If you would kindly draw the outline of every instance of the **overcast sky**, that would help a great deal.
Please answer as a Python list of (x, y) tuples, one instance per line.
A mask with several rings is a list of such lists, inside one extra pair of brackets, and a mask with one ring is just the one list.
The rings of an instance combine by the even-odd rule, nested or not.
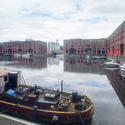
[(49, 42), (50, 41), (56, 41), (57, 38), (61, 44), (63, 43), (63, 39), (76, 38), (104, 38), (109, 36), (117, 27), (119, 25), (124, 21), (125, 17), (125, 1), (123, 0), (0, 0), (0, 41), (17, 40), (22, 40), (29, 39), (40, 40)]

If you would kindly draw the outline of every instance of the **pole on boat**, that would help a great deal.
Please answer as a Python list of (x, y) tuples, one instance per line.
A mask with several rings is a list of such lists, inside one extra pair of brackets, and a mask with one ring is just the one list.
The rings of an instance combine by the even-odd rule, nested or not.
[(63, 80), (61, 80), (61, 87), (60, 94), (60, 98), (61, 100), (63, 89)]
[(61, 80), (61, 92), (63, 92), (63, 80)]

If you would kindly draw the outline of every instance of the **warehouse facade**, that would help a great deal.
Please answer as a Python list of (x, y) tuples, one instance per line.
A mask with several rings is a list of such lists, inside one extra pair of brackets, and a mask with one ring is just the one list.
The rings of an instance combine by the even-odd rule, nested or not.
[(25, 41), (16, 41), (4, 42), (0, 44), (0, 55), (9, 55), (20, 54), (24, 54), (37, 55), (46, 54), (47, 52), (47, 43), (45, 42), (32, 40), (29, 40)]
[(100, 55), (98, 56), (102, 55), (121, 56), (125, 56), (125, 21), (108, 37), (109, 38), (93, 39), (68, 39), (63, 41), (64, 43), (64, 52), (68, 54), (89, 54), (87, 53), (94, 55)]
[(72, 39), (68, 40), (64, 40), (64, 49), (65, 53), (70, 54), (85, 54), (100, 55), (106, 55), (107, 53), (108, 46), (107, 41), (107, 39)]

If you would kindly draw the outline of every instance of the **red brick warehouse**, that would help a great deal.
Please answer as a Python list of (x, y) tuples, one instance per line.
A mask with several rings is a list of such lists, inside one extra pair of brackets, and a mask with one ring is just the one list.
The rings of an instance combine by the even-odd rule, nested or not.
[(64, 49), (65, 53), (72, 54), (85, 54), (100, 55), (105, 55), (107, 54), (107, 50), (108, 46), (107, 43), (107, 39), (70, 39), (68, 40), (64, 40)]
[(21, 54), (26, 54), (28, 53), (34, 55), (40, 55), (44, 54), (43, 55), (47, 53), (47, 43), (45, 42), (32, 40), (28, 41), (30, 40), (26, 41), (18, 41), (4, 42), (0, 44), (0, 55), (6, 55)]
[(108, 55), (121, 56), (125, 56), (125, 21), (108, 37)]
[(72, 39), (64, 40), (64, 49), (65, 53), (72, 54), (82, 54), (91, 53), (93, 55), (107, 55), (111, 56), (109, 55), (118, 56), (125, 56), (125, 21), (108, 37), (109, 38), (101, 39)]

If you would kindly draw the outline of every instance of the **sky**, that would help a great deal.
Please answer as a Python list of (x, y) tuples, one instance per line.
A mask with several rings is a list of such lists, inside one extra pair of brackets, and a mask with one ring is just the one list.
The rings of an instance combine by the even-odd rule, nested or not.
[(49, 42), (55, 41), (58, 39), (59, 43), (62, 44), (64, 39), (77, 39), (101, 38), (105, 38), (109, 36), (125, 19), (125, 4), (124, 0), (0, 0), (0, 41), (3, 42), (13, 40), (23, 40), (28, 39), (39, 40)]

